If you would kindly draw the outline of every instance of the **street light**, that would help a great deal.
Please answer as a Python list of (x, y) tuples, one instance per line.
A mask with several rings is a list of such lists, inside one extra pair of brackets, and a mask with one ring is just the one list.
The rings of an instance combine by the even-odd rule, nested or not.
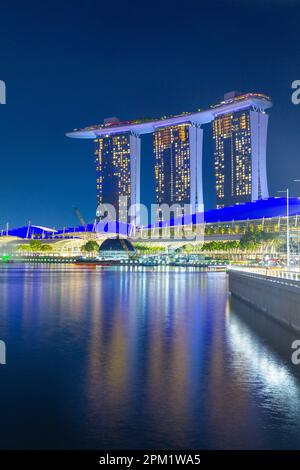
[(287, 268), (289, 268), (290, 264), (290, 233), (289, 214), (289, 188), (285, 189), (287, 190), (278, 191), (278, 193), (286, 193), (287, 208), (286, 212), (287, 222)]

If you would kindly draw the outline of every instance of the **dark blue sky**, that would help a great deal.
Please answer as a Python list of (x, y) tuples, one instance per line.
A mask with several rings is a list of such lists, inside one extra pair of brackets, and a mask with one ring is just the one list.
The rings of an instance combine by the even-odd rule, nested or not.
[[(270, 124), (268, 146), (268, 174), (271, 193), (290, 184), (295, 195), (300, 189), (290, 183), (293, 178), (300, 178), (300, 106), (291, 104), (291, 82), (300, 78), (300, 1), (285, 0), (161, 1), (144, 2), (135, 0), (119, 2), (53, 0), (40, 2), (3, 1), (0, 7), (0, 78), (7, 83), (7, 105), (0, 107), (0, 227), (8, 221), (15, 226), (31, 222), (52, 226), (75, 225), (77, 221), (73, 213), (73, 206), (78, 206), (87, 220), (93, 220), (95, 211), (95, 174), (92, 142), (67, 139), (64, 133), (74, 128), (101, 122), (106, 116), (117, 116), (122, 119), (169, 114), (202, 108), (220, 100), (225, 92), (232, 90), (263, 92), (273, 97), (274, 106), (270, 111)], [(153, 164), (151, 152), (151, 139), (148, 135), (143, 141), (142, 200), (149, 204), (153, 193)], [(213, 161), (210, 126), (205, 128), (205, 196), (207, 208), (214, 204), (213, 179)]]

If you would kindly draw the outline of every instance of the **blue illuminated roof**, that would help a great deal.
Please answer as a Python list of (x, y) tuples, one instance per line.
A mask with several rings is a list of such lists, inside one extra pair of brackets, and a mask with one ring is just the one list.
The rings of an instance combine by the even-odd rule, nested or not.
[[(287, 203), (286, 198), (270, 198), (268, 199), (260, 200), (232, 206), (225, 207), (220, 209), (209, 210), (204, 212), (183, 217), (172, 219), (167, 222), (160, 222), (153, 225), (152, 227), (159, 227), (176, 226), (184, 224), (206, 223), (229, 222), (233, 221), (252, 220), (266, 218), (286, 217)], [(290, 216), (300, 215), (300, 198), (289, 198), (289, 206)]]
[[(243, 204), (208, 211), (204, 213), (205, 222), (210, 223), (221, 221), (243, 220), (252, 219), (252, 220), (265, 218), (282, 217), (286, 216), (287, 208), (287, 202), (286, 198), (270, 198), (268, 199), (260, 200)], [(300, 214), (300, 198), (289, 198), (289, 208), (291, 216)]]
[[(176, 226), (184, 224), (199, 223), (212, 223), (251, 220), (266, 218), (272, 218), (285, 217), (287, 208), (286, 205), (286, 198), (270, 198), (263, 200), (227, 207), (220, 209), (215, 209), (181, 218), (171, 219), (170, 221), (157, 223), (148, 227), (158, 227)], [(76, 233), (96, 231), (94, 224), (89, 224), (85, 226), (68, 227), (62, 230), (56, 230), (38, 226), (25, 226), (9, 230), (7, 234), (6, 230), (0, 231), (0, 236), (8, 235), (23, 238), (32, 238), (38, 235), (43, 239), (56, 239), (72, 237), (72, 232), (76, 238)], [(118, 233), (127, 236), (131, 234), (132, 226), (121, 222), (109, 222), (98, 225), (97, 229), (104, 233)], [(300, 198), (290, 198), (289, 205), (290, 216), (300, 215)]]
[[(45, 227), (37, 226), (25, 226), (9, 230), (8, 229), (8, 233), (5, 229), (0, 232), (0, 236), (4, 236), (8, 235), (13, 237), (26, 238), (30, 239), (33, 238), (50, 239), (73, 238), (76, 234), (80, 233), (89, 232), (94, 232), (95, 228), (94, 224), (88, 224), (85, 226), (81, 226), (69, 227), (59, 230), (49, 229)], [(125, 236), (129, 235), (131, 229), (131, 225), (121, 222), (116, 221), (112, 222), (107, 222), (102, 224), (102, 226), (98, 225), (98, 231), (105, 233), (113, 234), (117, 233)]]

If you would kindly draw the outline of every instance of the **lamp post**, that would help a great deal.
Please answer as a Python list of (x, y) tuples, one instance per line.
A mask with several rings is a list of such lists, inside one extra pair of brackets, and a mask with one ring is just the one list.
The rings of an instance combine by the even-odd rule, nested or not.
[(285, 193), (286, 195), (286, 206), (287, 228), (286, 234), (287, 240), (287, 268), (291, 267), (290, 266), (290, 233), (289, 214), (289, 188), (286, 188), (288, 189), (281, 191), (277, 191), (280, 193)]

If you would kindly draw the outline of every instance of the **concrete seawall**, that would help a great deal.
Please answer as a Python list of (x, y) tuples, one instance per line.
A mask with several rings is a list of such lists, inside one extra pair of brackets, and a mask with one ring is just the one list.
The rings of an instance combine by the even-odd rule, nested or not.
[(245, 271), (229, 270), (229, 289), (231, 294), (248, 303), (284, 325), (300, 333), (300, 281), (295, 279), (289, 279), (264, 275)]

